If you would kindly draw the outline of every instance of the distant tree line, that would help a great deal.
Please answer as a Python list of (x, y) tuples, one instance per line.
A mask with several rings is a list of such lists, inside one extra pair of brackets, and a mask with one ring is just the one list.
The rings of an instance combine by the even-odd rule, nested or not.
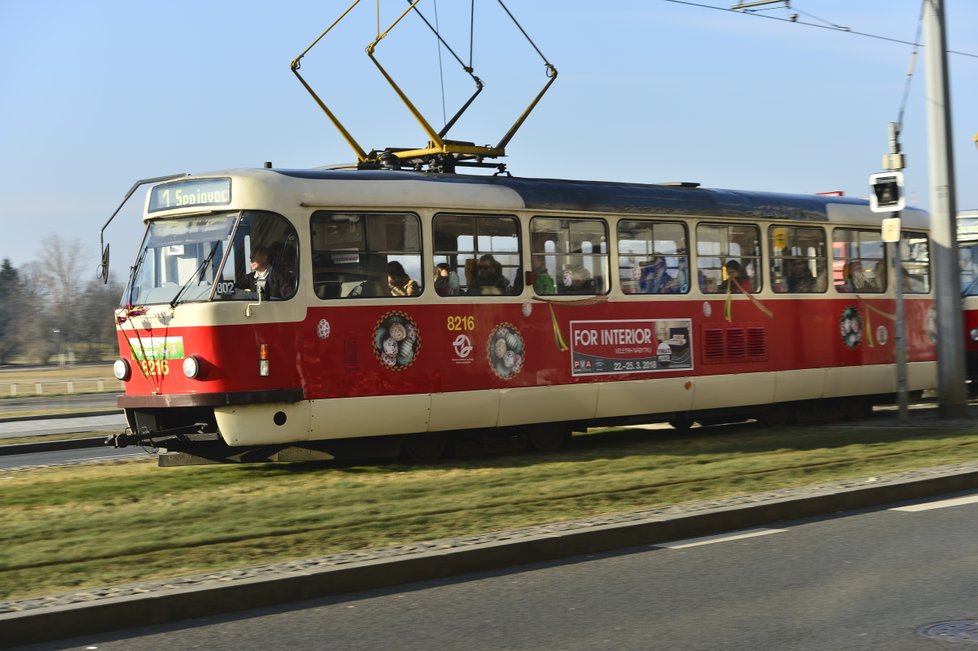
[(7, 257), (0, 264), (0, 363), (48, 364), (59, 361), (72, 360), (76, 362), (95, 361), (110, 355), (116, 346), (114, 311), (118, 305), (124, 288), (111, 276), (107, 284), (96, 278), (94, 268), (87, 268), (83, 247), (78, 240), (64, 241), (56, 234), (42, 240), (40, 258), (16, 268)]

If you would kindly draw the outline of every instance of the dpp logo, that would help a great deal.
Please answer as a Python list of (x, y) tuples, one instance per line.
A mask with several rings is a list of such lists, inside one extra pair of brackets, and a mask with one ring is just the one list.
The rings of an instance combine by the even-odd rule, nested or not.
[(453, 349), (458, 358), (467, 358), (471, 355), (473, 348), (471, 341), (467, 335), (463, 334), (459, 334), (453, 342)]

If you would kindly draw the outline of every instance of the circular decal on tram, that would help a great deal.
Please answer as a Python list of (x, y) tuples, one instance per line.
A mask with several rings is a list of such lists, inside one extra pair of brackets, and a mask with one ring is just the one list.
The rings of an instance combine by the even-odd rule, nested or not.
[(319, 339), (324, 340), (328, 338), (331, 331), (331, 327), (329, 323), (326, 319), (321, 319), (318, 323), (316, 329), (317, 335)]
[(703, 316), (709, 318), (712, 314), (712, 307), (708, 301), (704, 301), (702, 308)]
[(843, 310), (840, 319), (840, 333), (843, 343), (849, 348), (854, 348), (860, 344), (863, 336), (863, 326), (861, 317), (858, 311), (855, 307), (848, 307)]
[(522, 306), (522, 313), (524, 317), (530, 317), (533, 310), (533, 306), (531, 302), (525, 302)]
[(879, 325), (876, 330), (876, 338), (877, 342), (881, 345), (886, 345), (888, 341), (888, 331), (885, 325)]
[(494, 374), (502, 379), (510, 379), (519, 373), (522, 368), (525, 358), (525, 351), (523, 338), (515, 327), (508, 323), (503, 323), (496, 326), (490, 335), (488, 343), (488, 363)]
[(395, 312), (386, 313), (377, 323), (374, 333), (374, 350), (375, 354), (382, 365), (392, 370), (402, 370), (410, 366), (417, 357), (420, 347), (420, 336), (417, 326), (409, 316), (401, 312)]

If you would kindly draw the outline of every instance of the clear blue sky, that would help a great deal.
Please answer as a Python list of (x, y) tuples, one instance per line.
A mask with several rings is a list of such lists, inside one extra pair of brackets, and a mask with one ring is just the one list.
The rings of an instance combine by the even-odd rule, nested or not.
[[(93, 274), (100, 228), (134, 180), (177, 172), (202, 172), (274, 162), (276, 167), (308, 167), (353, 161), (353, 154), (292, 75), (288, 64), (349, 5), (347, 0), (274, 3), (266, 0), (33, 2), (0, 1), (0, 221), (3, 225), (0, 254), (18, 266), (35, 259), (45, 234), (80, 239), (89, 250)], [(696, 181), (711, 187), (803, 193), (836, 190), (866, 197), (868, 175), (879, 170), (881, 155), (887, 151), (887, 125), (898, 117), (912, 46), (902, 43), (660, 0), (507, 0), (507, 5), (559, 72), (559, 79), (510, 144), (505, 161), (515, 175), (638, 181)], [(302, 71), (366, 149), (423, 145), (426, 139), (366, 59), (364, 49), (376, 33), (376, 1), (367, 0), (303, 60)], [(491, 0), (477, 0), (473, 64), (488, 87), (468, 118), (452, 131), (451, 138), (495, 144), (544, 81), (544, 66)], [(799, 20), (912, 42), (922, 0), (792, 0), (792, 9), (764, 12), (775, 19), (798, 13)], [(978, 208), (978, 151), (971, 139), (978, 130), (978, 57), (949, 56), (958, 209)], [(411, 28), (398, 28), (377, 51), (437, 128), (444, 112), (434, 36)], [(909, 202), (927, 209), (929, 200), (922, 49), (907, 102), (903, 137)], [(108, 230), (115, 273), (125, 277), (141, 232), (142, 193)], [(972, 0), (947, 0), (948, 48), (978, 56), (978, 4)], [(468, 1), (422, 0), (430, 18), (435, 4), (450, 44), (468, 61)], [(445, 52), (445, 108), (450, 115), (472, 86)], [(405, 4), (399, 0), (381, 1), (385, 25)], [(703, 4), (729, 9), (736, 0), (698, 0)]]

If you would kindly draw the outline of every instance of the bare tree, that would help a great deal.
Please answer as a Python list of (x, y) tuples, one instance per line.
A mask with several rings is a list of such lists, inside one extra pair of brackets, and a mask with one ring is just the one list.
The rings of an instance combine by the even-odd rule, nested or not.
[(9, 332), (10, 341), (15, 350), (15, 354), (24, 360), (43, 364), (49, 362), (52, 356), (56, 354), (60, 343), (54, 331), (59, 329), (52, 315), (43, 277), (44, 273), (43, 265), (37, 262), (31, 262), (18, 269), (19, 283), (19, 290), (13, 309), (16, 316), (12, 321)]
[(109, 282), (106, 284), (94, 277), (85, 288), (85, 301), (79, 306), (76, 334), (86, 346), (80, 351), (82, 358), (93, 361), (98, 360), (107, 349), (116, 349), (116, 332), (114, 316), (115, 310), (119, 305), (123, 289), (114, 276), (110, 275)]
[(57, 330), (63, 344), (72, 344), (78, 340), (77, 325), (79, 307), (86, 298), (84, 289), (88, 282), (88, 277), (83, 278), (83, 273), (86, 263), (83, 247), (78, 239), (64, 240), (56, 233), (44, 238), (41, 242), (41, 260), (38, 264), (38, 278), (50, 306), (50, 313), (53, 321), (51, 330)]

